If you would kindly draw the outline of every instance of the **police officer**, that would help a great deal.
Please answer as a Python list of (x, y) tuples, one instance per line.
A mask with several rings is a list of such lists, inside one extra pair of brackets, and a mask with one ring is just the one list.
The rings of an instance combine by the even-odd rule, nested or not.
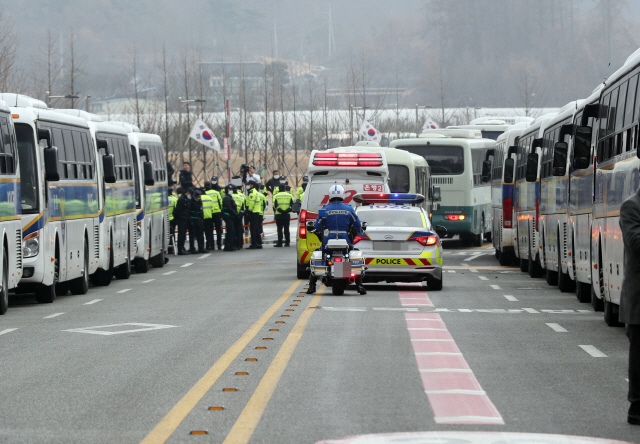
[(177, 221), (178, 231), (178, 243), (177, 247), (179, 255), (185, 255), (189, 253), (185, 250), (186, 235), (190, 222), (189, 203), (192, 199), (191, 194), (191, 189), (187, 189), (179, 188), (183, 192), (178, 199), (174, 212), (174, 217)]
[[(204, 218), (203, 209), (203, 203), (201, 199), (202, 192), (197, 188), (193, 193), (193, 198), (189, 201), (190, 219), (189, 232), (190, 250), (191, 254), (207, 252), (205, 250), (203, 228), (203, 222)], [(196, 240), (198, 245), (198, 250), (195, 249), (195, 244)]]
[[(174, 213), (175, 209), (178, 199), (174, 193), (172, 188), (168, 189), (169, 194), (168, 198), (169, 200), (169, 212), (170, 234), (169, 245), (174, 254), (178, 252), (175, 245), (175, 232), (177, 220), (175, 218)], [(178, 189), (178, 195), (182, 192), (181, 188)]]
[(287, 186), (284, 191), (277, 193), (273, 198), (273, 205), (275, 218), (277, 229), (278, 240), (274, 247), (283, 247), (283, 232), (284, 230), (285, 247), (290, 247), (290, 215), (294, 199), (290, 192), (290, 187)]
[[(353, 228), (359, 233), (363, 232), (361, 223), (353, 207), (343, 203), (344, 196), (345, 192), (343, 187), (339, 185), (331, 185), (329, 192), (329, 204), (321, 208), (314, 225), (317, 233), (322, 233), (322, 246), (326, 245), (327, 241), (333, 239), (344, 239), (352, 246), (352, 240), (349, 236), (350, 229)], [(316, 291), (316, 285), (317, 277), (312, 273), (310, 277), (309, 286), (307, 294), (314, 294)], [(362, 284), (361, 280), (356, 280), (359, 294), (364, 295), (366, 291)]]
[(243, 238), (244, 232), (243, 223), (244, 215), (246, 211), (246, 198), (241, 188), (237, 188), (233, 193), (232, 191), (232, 197), (236, 204), (238, 216), (236, 218), (234, 228), (236, 239), (236, 249), (242, 249), (243, 243)]
[(288, 184), (286, 178), (286, 176), (280, 176), (279, 179), (279, 183), (277, 187), (275, 187), (272, 196), (275, 198), (276, 195), (280, 192), (285, 190), (285, 188)]
[(304, 196), (305, 191), (308, 184), (308, 176), (304, 175), (302, 179), (302, 183), (297, 189), (295, 199), (296, 197), (296, 201), (301, 202)]
[[(204, 193), (212, 198), (212, 222), (213, 228), (216, 232), (217, 242), (217, 246), (218, 250), (222, 250), (222, 197), (220, 192), (213, 188), (214, 184), (211, 183), (210, 188)], [(213, 236), (212, 234), (211, 242), (209, 246), (210, 250), (214, 250), (214, 245)]]
[(216, 176), (212, 176), (211, 179), (210, 184), (211, 182), (211, 189), (217, 191), (218, 193), (222, 193), (223, 190), (218, 183), (218, 177)]
[(231, 183), (225, 186), (225, 193), (222, 199), (222, 216), (224, 220), (226, 229), (224, 251), (232, 251), (236, 250), (235, 222), (238, 216), (237, 207), (233, 195), (234, 186)]
[[(258, 188), (259, 188), (260, 196), (262, 201), (263, 211), (263, 217), (262, 221), (264, 221), (264, 211), (265, 213), (267, 206), (268, 208), (268, 193), (266, 189), (265, 190), (265, 185), (260, 184)], [(260, 234), (263, 235), (263, 226), (261, 222), (260, 227)]]
[(249, 189), (249, 193), (247, 196), (247, 213), (249, 217), (250, 224), (251, 242), (249, 249), (257, 249), (262, 247), (262, 243), (260, 229), (262, 221), (263, 209), (262, 195), (256, 188), (257, 182), (251, 177), (247, 182)]
[(213, 221), (212, 217), (213, 209), (213, 197), (207, 193), (211, 186), (210, 182), (206, 181), (204, 189), (206, 189), (201, 196), (203, 211), (204, 220), (203, 221), (203, 227), (206, 245), (205, 250), (208, 251), (213, 250), (215, 243), (213, 233)]

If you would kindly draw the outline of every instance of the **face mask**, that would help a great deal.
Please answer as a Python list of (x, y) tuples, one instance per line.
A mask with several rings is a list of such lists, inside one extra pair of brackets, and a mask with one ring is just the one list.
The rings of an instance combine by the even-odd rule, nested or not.
[(187, 198), (190, 199), (193, 197), (189, 195), (188, 194)]
[(279, 175), (274, 175), (274, 179), (279, 179)]
[(217, 185), (217, 183), (219, 182), (216, 181), (212, 182), (212, 185)]

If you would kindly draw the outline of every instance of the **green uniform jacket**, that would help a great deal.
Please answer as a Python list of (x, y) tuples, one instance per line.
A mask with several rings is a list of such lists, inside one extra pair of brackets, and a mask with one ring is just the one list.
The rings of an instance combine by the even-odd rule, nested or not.
[(203, 209), (203, 213), (204, 219), (211, 219), (212, 217), (213, 203), (213, 199), (210, 195), (204, 194), (201, 197)]
[(289, 193), (283, 191), (274, 196), (273, 200), (274, 200), (273, 206), (274, 208), (275, 215), (288, 214), (291, 212), (291, 207), (293, 204), (294, 200), (293, 196)]
[(213, 214), (221, 213), (222, 211), (222, 198), (221, 193), (217, 191), (212, 189), (213, 190), (208, 190), (205, 194), (211, 197), (212, 199), (213, 204), (212, 211)]
[(173, 213), (177, 203), (178, 199), (175, 195), (171, 195), (168, 197), (169, 201), (169, 219), (170, 221), (174, 220), (174, 215)]

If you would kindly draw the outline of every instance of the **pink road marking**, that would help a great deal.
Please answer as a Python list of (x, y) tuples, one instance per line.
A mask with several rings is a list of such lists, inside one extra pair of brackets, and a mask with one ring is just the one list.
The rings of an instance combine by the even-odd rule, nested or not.
[[(434, 413), (434, 419), (437, 424), (504, 424), (504, 420), (483, 389), (459, 349), (439, 313), (405, 313), (405, 319), (424, 389)], [(421, 298), (418, 292), (400, 292), (400, 298), (403, 306), (408, 306), (403, 299)], [(429, 299), (425, 291), (423, 297)]]
[(399, 291), (400, 296), (400, 300), (403, 307), (434, 307), (427, 294), (425, 291), (414, 291)]

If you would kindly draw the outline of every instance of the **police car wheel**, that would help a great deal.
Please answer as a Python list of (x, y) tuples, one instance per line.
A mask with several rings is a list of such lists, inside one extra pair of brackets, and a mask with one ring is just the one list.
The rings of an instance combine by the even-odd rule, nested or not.
[(428, 288), (433, 291), (441, 291), (443, 287), (443, 279), (436, 279), (434, 278), (430, 280), (427, 283)]

